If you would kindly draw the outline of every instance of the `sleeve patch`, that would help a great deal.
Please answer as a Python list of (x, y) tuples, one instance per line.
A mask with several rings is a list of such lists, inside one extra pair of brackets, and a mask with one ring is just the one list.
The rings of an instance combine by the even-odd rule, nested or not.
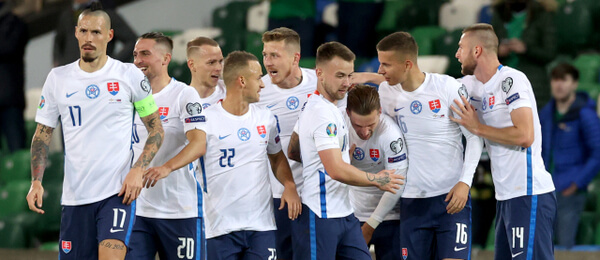
[(406, 159), (407, 158), (406, 153), (405, 153), (401, 155), (396, 157), (389, 157), (388, 159), (388, 163), (394, 163), (402, 161)]
[(506, 93), (508, 93), (512, 87), (513, 83), (513, 79), (511, 77), (507, 77), (506, 79), (502, 81), (502, 90)]
[(191, 117), (185, 118), (185, 123), (191, 123), (202, 122), (206, 122), (206, 120), (205, 116), (193, 116), (195, 117)]
[(147, 78), (145, 76), (144, 79), (140, 82), (140, 86), (143, 91), (147, 93), (149, 93), (151, 89), (150, 85)]
[(194, 103), (187, 103), (186, 108), (187, 113), (192, 116), (200, 114), (202, 111), (202, 106), (200, 103), (196, 102)]
[(336, 124), (332, 123), (331, 123), (326, 127), (326, 131), (327, 135), (331, 137), (335, 137), (337, 134), (337, 128)]
[(403, 148), (403, 143), (402, 138), (398, 138), (397, 140), (391, 142), (390, 145), (391, 150), (395, 153), (393, 154), (397, 154), (401, 152)]
[(142, 100), (138, 101), (134, 103), (134, 106), (140, 117), (145, 117), (157, 111), (159, 109), (158, 108), (152, 95), (151, 94)]
[(459, 96), (464, 97), (467, 99), (468, 99), (468, 94), (466, 86), (463, 83), (462, 85), (458, 90), (458, 92)]
[(520, 98), (519, 93), (516, 93), (512, 95), (505, 100), (505, 101), (508, 106), (511, 102), (512, 103)]

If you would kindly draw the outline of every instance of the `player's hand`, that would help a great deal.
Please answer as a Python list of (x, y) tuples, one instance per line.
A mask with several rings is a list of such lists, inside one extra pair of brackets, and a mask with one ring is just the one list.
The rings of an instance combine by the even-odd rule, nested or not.
[(401, 175), (394, 174), (396, 170), (383, 170), (375, 174), (367, 173), (367, 177), (370, 181), (375, 183), (375, 186), (384, 191), (388, 191), (394, 194), (400, 189), (400, 185), (404, 184), (405, 177)]
[(577, 185), (574, 183), (572, 183), (568, 188), (562, 191), (562, 195), (566, 197), (573, 195), (578, 189)]
[(27, 202), (30, 210), (40, 214), (44, 214), (45, 212), (41, 208), (42, 206), (44, 189), (41, 183), (41, 181), (37, 180), (34, 181), (33, 180), (29, 191), (26, 197)]
[(465, 206), (468, 199), (468, 195), (470, 187), (466, 183), (459, 181), (450, 191), (446, 197), (444, 202), (449, 202), (446, 208), (448, 214), (454, 214), (460, 212)]
[(458, 100), (454, 100), (456, 106), (450, 106), (451, 110), (453, 111), (458, 118), (456, 118), (451, 115), (449, 116), (452, 121), (457, 123), (463, 126), (470, 132), (478, 136), (478, 131), (480, 124), (477, 114), (474, 107), (470, 104), (464, 96), (461, 97), (462, 102)]
[(368, 224), (369, 223), (364, 223), (361, 228), (363, 236), (367, 245), (369, 244), (369, 243), (372, 238), (373, 234), (375, 230), (375, 229)]
[(294, 220), (301, 214), (302, 208), (301, 200), (297, 192), (295, 185), (290, 185), (285, 187), (282, 196), (280, 205), (278, 209), (282, 210), (287, 202), (288, 214), (289, 219)]
[(168, 167), (164, 165), (157, 167), (153, 167), (147, 170), (143, 178), (143, 187), (149, 188), (155, 186), (158, 180), (165, 178), (172, 172), (171, 168)]
[(117, 196), (123, 196), (123, 204), (130, 205), (139, 195), (143, 186), (143, 171), (140, 167), (135, 167), (130, 170), (123, 182), (122, 188)]
[(526, 52), (527, 48), (526, 44), (521, 40), (516, 38), (512, 38), (514, 39), (510, 39), (509, 44), (509, 49), (518, 54), (521, 54)]

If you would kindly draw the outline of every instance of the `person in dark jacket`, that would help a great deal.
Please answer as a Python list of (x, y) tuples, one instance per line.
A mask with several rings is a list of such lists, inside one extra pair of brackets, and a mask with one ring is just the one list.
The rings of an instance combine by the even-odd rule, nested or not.
[(555, 67), (551, 73), (551, 88), (552, 100), (540, 111), (540, 119), (542, 134), (542, 154), (546, 167), (553, 176), (553, 180), (556, 188), (558, 209), (556, 236), (558, 245), (569, 248), (574, 245), (580, 216), (584, 208), (586, 197), (587, 186), (600, 170), (600, 121), (597, 114), (595, 101), (583, 92), (576, 92), (578, 83), (579, 73), (576, 68), (571, 65), (564, 63)]
[(18, 17), (12, 13), (10, 4), (4, 0), (0, 0), (0, 106), (0, 136), (5, 137), (10, 152), (25, 148), (25, 130), (23, 114), (25, 107), (24, 80), (24, 61), (25, 47), (28, 41), (27, 25)]

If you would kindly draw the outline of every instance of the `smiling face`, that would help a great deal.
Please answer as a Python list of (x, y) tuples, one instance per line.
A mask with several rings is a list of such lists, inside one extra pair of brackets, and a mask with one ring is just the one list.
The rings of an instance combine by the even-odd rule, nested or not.
[(188, 64), (191, 71), (192, 77), (199, 79), (202, 85), (206, 87), (216, 87), (218, 80), (222, 77), (223, 63), (224, 58), (221, 50), (219, 46), (212, 46), (206, 44), (195, 48), (198, 48), (198, 51), (190, 56), (188, 60)]
[(152, 39), (139, 39), (136, 44), (133, 53), (134, 59), (134, 63), (137, 67), (141, 69), (144, 74), (148, 79), (152, 79), (162, 73), (164, 68), (168, 63), (166, 57), (167, 52), (166, 52), (165, 48)]
[(263, 62), (267, 72), (270, 77), (273, 84), (277, 85), (283, 82), (284, 80), (292, 75), (292, 68), (294, 64), (298, 62), (295, 58), (296, 57), (295, 53), (291, 49), (291, 47), (287, 46), (284, 40), (279, 41), (273, 41), (265, 42), (263, 48)]
[(109, 27), (103, 16), (89, 15), (84, 15), (79, 18), (75, 33), (75, 37), (77, 38), (80, 50), (81, 59), (85, 62), (92, 62), (105, 55), (108, 42), (113, 39), (113, 30), (108, 28)]
[(337, 56), (330, 60), (317, 66), (317, 76), (322, 86), (325, 93), (321, 93), (323, 96), (332, 102), (343, 99), (351, 86), (351, 77), (354, 71), (354, 65), (353, 61), (346, 61)]
[(243, 78), (244, 87), (242, 91), (243, 96), (245, 101), (249, 103), (254, 103), (259, 101), (260, 97), (259, 93), (261, 89), (265, 87), (262, 78), (262, 69), (260, 63), (257, 61), (253, 60), (248, 62), (248, 66), (245, 70), (242, 76)]

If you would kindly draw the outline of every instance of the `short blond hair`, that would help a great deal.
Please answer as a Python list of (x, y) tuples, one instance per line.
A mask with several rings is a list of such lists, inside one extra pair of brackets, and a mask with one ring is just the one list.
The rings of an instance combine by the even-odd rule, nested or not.
[(188, 58), (192, 55), (197, 53), (199, 51), (199, 47), (206, 45), (207, 45), (215, 47), (219, 47), (219, 43), (214, 40), (210, 38), (206, 37), (197, 37), (197, 38), (190, 40), (187, 44), (187, 51), (186, 53)]
[(250, 53), (243, 51), (235, 51), (228, 54), (224, 60), (223, 75), (223, 79), (226, 84), (227, 85), (236, 79), (242, 74), (243, 70), (247, 69), (250, 65), (250, 61), (258, 61), (257, 57)]
[(462, 31), (464, 35), (465, 34), (470, 32), (481, 44), (484, 49), (492, 51), (496, 54), (498, 51), (499, 41), (497, 36), (492, 25), (484, 23), (478, 23), (467, 27)]
[(285, 45), (292, 47), (294, 51), (301, 52), (300, 45), (300, 38), (299, 34), (295, 31), (291, 29), (284, 27), (279, 27), (263, 33), (262, 38), (262, 42), (264, 43), (276, 41), (284, 41)]

